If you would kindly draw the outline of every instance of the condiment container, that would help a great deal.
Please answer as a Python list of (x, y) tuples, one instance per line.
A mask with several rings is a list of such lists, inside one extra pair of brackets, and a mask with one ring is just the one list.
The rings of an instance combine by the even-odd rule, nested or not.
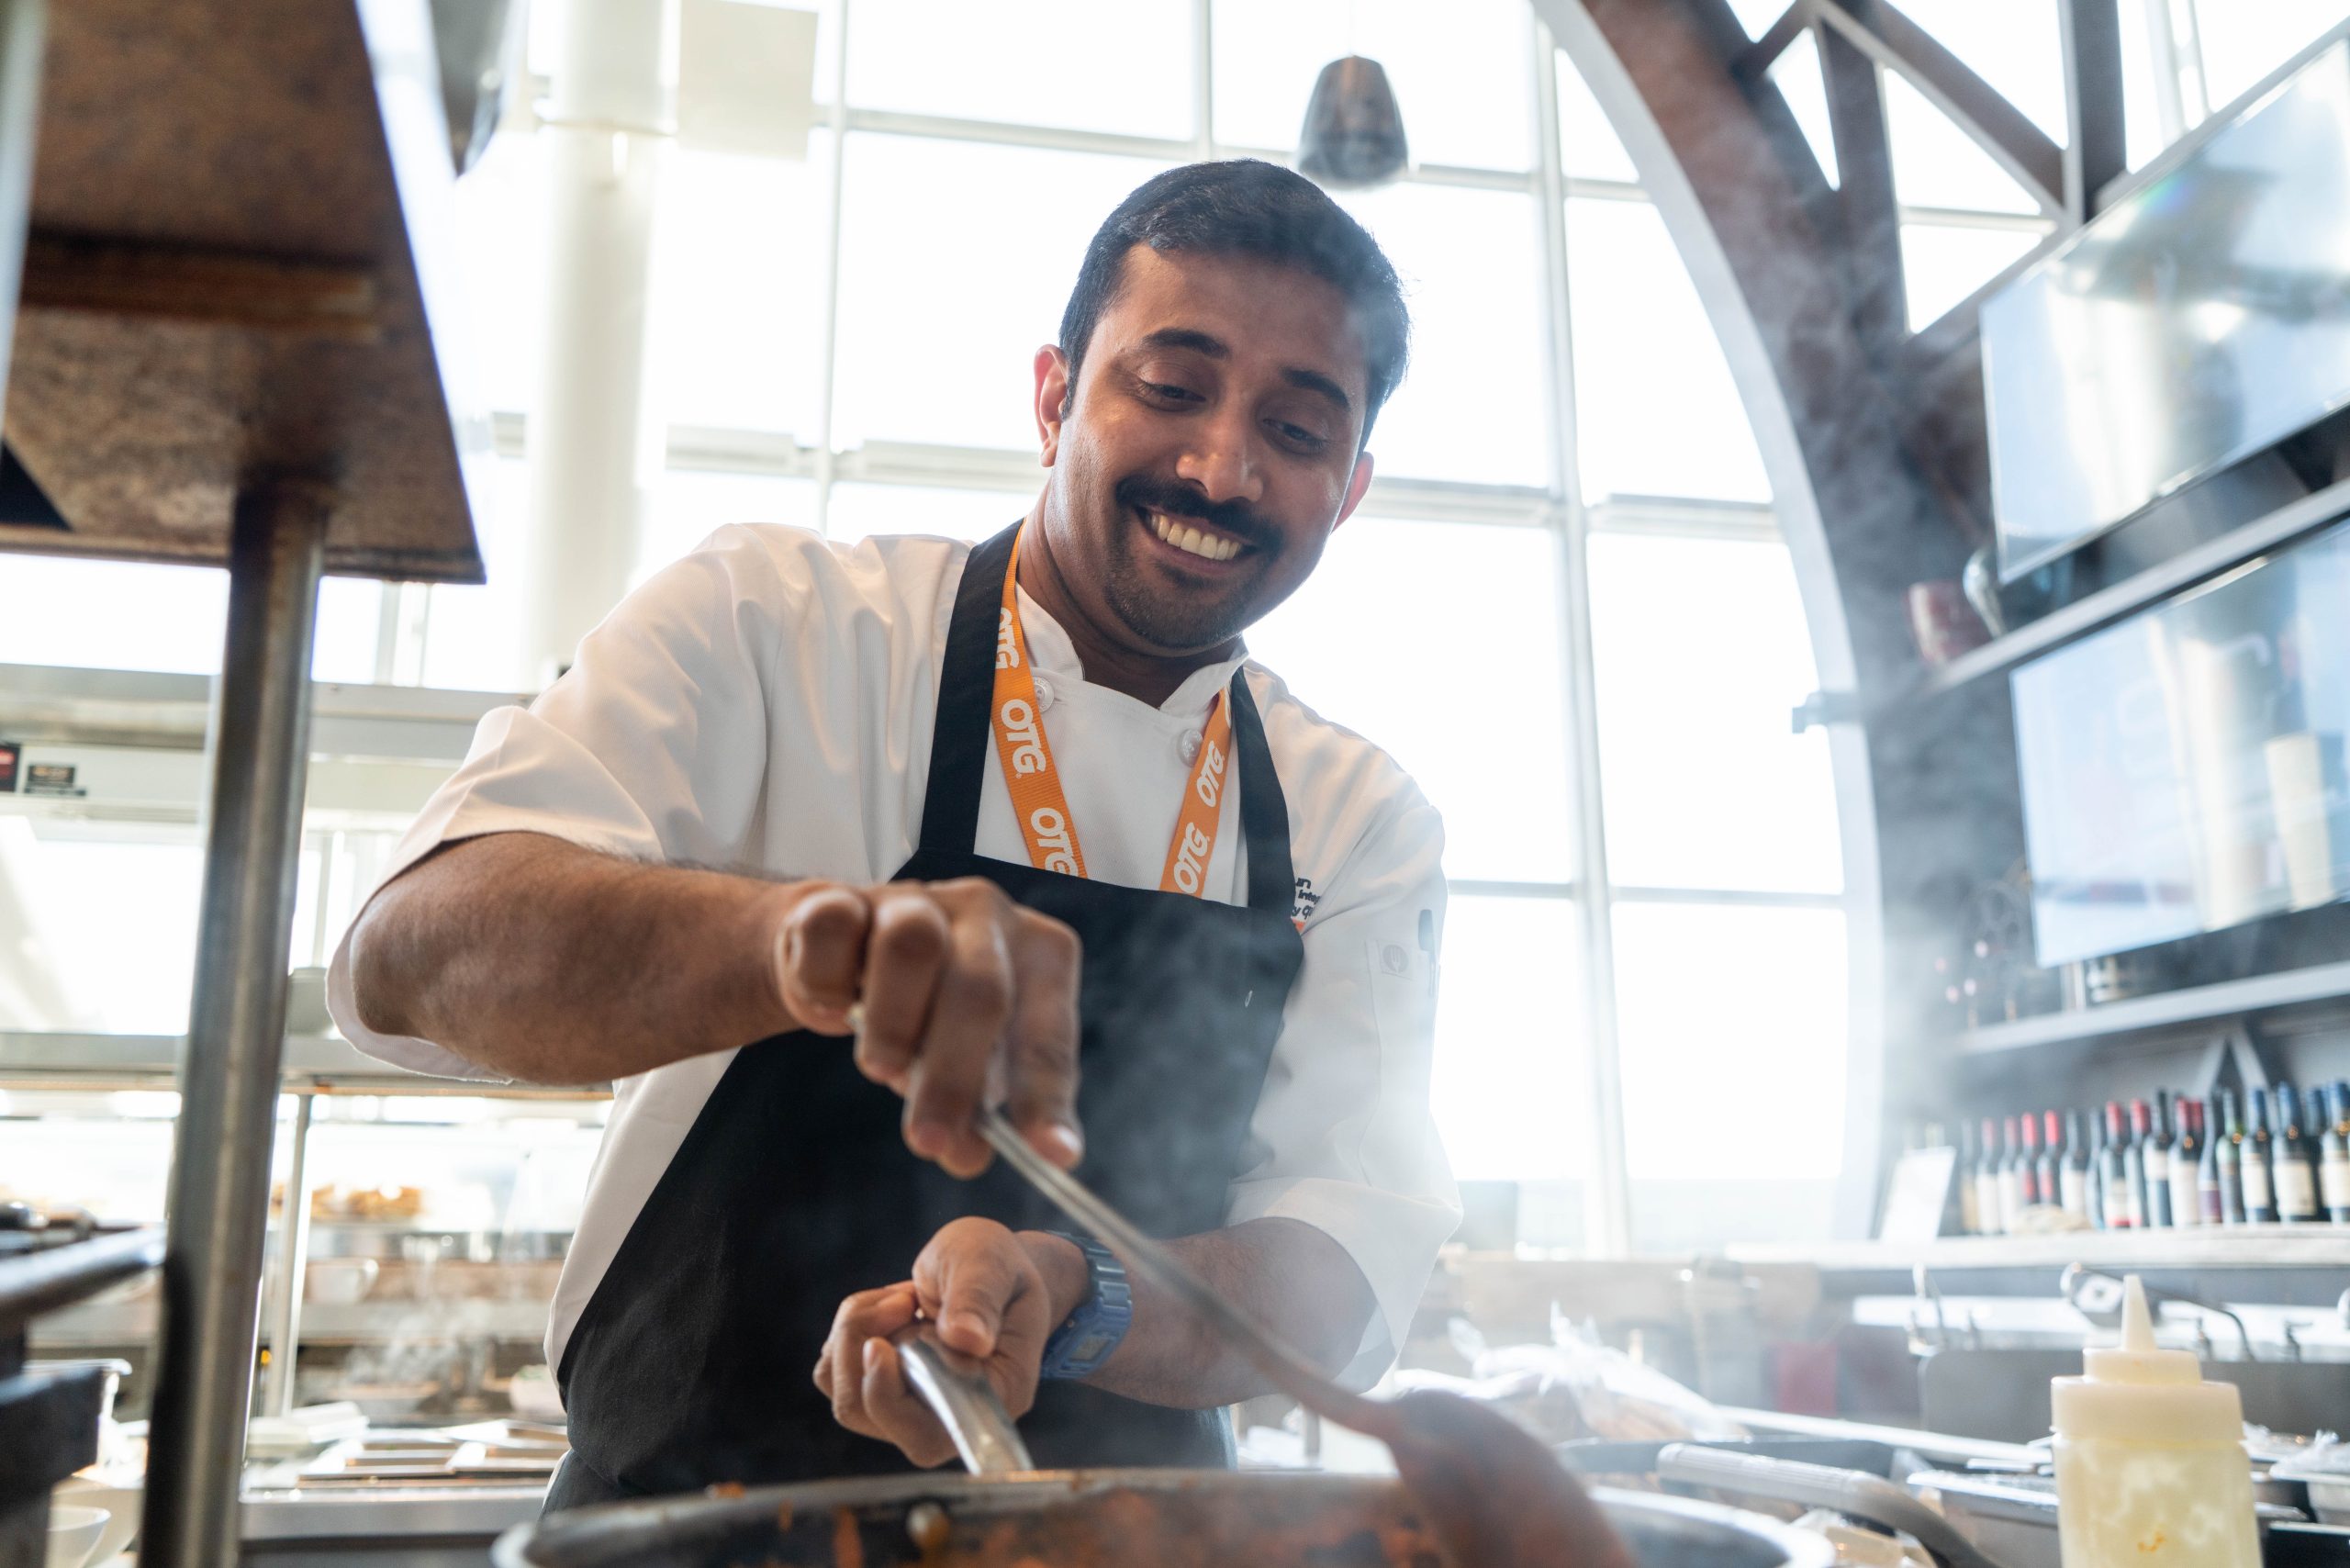
[(2142, 1282), (2135, 1275), (2127, 1278), (2121, 1345), (2085, 1350), (2085, 1376), (2054, 1378), (2052, 1394), (2061, 1560), (2067, 1568), (2260, 1568), (2249, 1458), (2244, 1447), (2240, 1396), (2234, 1385), (2202, 1380), (2199, 1360), (2190, 1352), (2156, 1348)]

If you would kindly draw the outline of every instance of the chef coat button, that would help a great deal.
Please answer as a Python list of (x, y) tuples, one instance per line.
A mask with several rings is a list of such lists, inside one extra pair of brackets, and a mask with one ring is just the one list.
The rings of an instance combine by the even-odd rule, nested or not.
[(1188, 765), (1196, 760), (1203, 738), (1200, 732), (1186, 732), (1178, 740), (1178, 750), (1182, 761)]
[(1387, 974), (1398, 976), (1405, 974), (1408, 959), (1404, 950), (1399, 946), (1391, 944), (1384, 946), (1382, 953), (1382, 965)]
[(1038, 675), (1033, 681), (1039, 711), (1049, 711), (1055, 700), (1055, 691), (1049, 678)]

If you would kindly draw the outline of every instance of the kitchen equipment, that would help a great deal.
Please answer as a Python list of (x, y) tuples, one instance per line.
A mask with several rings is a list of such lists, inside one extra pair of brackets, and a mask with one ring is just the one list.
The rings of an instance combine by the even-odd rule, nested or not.
[[(1032, 1149), (998, 1108), (982, 1106), (977, 1129), (997, 1155), (1073, 1220), (1117, 1252), (1132, 1275), (1173, 1295), (1242, 1353), (1270, 1383), (1314, 1413), (1376, 1439), (1389, 1448), (1406, 1492), (1427, 1515), (1432, 1534), (1456, 1564), (1510, 1563), (1516, 1568), (1614, 1568), (1623, 1552), (1578, 1484), (1535, 1439), (1497, 1413), (1473, 1401), (1435, 1391), (1419, 1391), (1378, 1403), (1342, 1389), (1069, 1174)], [(973, 1399), (933, 1397), (933, 1406), (952, 1428), (969, 1405), (992, 1426), (1010, 1428), (983, 1379), (969, 1378)]]
[(305, 1296), (310, 1302), (331, 1305), (352, 1305), (365, 1298), (380, 1276), (381, 1266), (375, 1258), (319, 1258), (309, 1260), (305, 1271)]
[(2272, 1481), (2300, 1484), (2305, 1488), (2311, 1512), (2321, 1524), (2350, 1525), (2350, 1445), (2324, 1443), (2272, 1465), (2269, 1474)]
[(54, 1505), (50, 1508), (44, 1562), (45, 1568), (84, 1568), (101, 1539), (110, 1516), (106, 1510), (95, 1507)]
[(2005, 1568), (1903, 1486), (1874, 1475), (1754, 1454), (1684, 1444), (1670, 1446), (1658, 1455), (1656, 1472), (1662, 1480), (1820, 1508), (1903, 1532), (1916, 1539), (1942, 1568)]
[(12, 1245), (0, 1249), (0, 1563), (30, 1564), (48, 1551), (51, 1486), (97, 1459), (100, 1421), (115, 1377), (107, 1361), (70, 1362), (54, 1369), (28, 1363), (27, 1351), (30, 1323), (155, 1267), (164, 1251), (162, 1229), (92, 1233), (82, 1226), (18, 1226), (6, 1232)]
[[(744, 1563), (923, 1568), (1192, 1568), (1206, 1562), (1259, 1568), (1416, 1568), (1437, 1562), (1437, 1543), (1412, 1501), (1392, 1480), (1330, 1474), (1170, 1471), (1048, 1472), (1006, 1479), (925, 1475), (882, 1476), (750, 1490), (743, 1494), (623, 1502), (560, 1512), (509, 1532), (491, 1552), (496, 1568), (723, 1568)], [(1678, 1498), (1600, 1492), (1595, 1504), (1639, 1568), (1830, 1568), (1833, 1551), (1825, 1540), (1749, 1514)]]
[(140, 1478), (134, 1473), (123, 1474), (101, 1473), (69, 1476), (52, 1490), (52, 1517), (59, 1506), (95, 1507), (110, 1516), (87, 1560), (95, 1563), (106, 1563), (130, 1545), (136, 1535), (142, 1495)]

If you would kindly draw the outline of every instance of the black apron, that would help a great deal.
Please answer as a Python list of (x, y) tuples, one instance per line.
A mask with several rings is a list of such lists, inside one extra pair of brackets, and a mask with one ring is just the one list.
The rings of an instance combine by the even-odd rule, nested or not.
[[(841, 1299), (906, 1278), (918, 1251), (950, 1219), (981, 1214), (1020, 1229), (1067, 1225), (998, 1161), (978, 1181), (957, 1181), (903, 1147), (899, 1097), (857, 1073), (846, 1040), (796, 1031), (742, 1048), (713, 1090), (584, 1309), (559, 1367), (573, 1451), (549, 1492), (549, 1509), (620, 1497), (912, 1469), (896, 1448), (842, 1428), (811, 1376)], [(987, 877), (1019, 902), (1067, 922), (1082, 940), (1080, 1114), (1088, 1150), (1080, 1176), (1147, 1230), (1164, 1238), (1217, 1229), (1304, 948), (1296, 928), (1286, 808), (1254, 703), (1239, 671), (1228, 689), (1249, 895), (1245, 906), (1070, 877), (974, 854), (983, 770), (993, 765), (990, 720), (1002, 593), (1016, 527), (973, 550), (961, 578), (944, 658), (920, 842), (897, 880)], [(1021, 1428), (1040, 1466), (1228, 1465), (1231, 1438), (1222, 1413), (1153, 1406), (1069, 1382), (1046, 1382)]]

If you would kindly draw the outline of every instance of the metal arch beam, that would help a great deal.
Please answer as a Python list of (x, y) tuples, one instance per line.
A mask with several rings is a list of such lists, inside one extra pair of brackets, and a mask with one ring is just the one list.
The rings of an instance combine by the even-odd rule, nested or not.
[(1966, 133), (2052, 215), (2065, 212), (2065, 162), (2064, 151), (1997, 90), (1887, 0), (1806, 0), (1820, 23), (1834, 29), (1883, 66), (1897, 72)]

